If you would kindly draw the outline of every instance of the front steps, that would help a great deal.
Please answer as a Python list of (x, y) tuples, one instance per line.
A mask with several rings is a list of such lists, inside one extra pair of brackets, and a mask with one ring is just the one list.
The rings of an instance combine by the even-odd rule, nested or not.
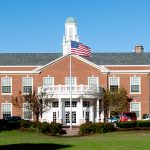
[(69, 126), (65, 127), (63, 127), (63, 131), (64, 130), (66, 134), (63, 134), (63, 136), (77, 136), (79, 132), (79, 127), (75, 126), (71, 127), (73, 128), (71, 130)]

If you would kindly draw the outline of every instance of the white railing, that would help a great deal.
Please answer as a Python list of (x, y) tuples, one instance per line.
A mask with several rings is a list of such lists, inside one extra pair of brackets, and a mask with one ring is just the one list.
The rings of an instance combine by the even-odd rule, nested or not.
[[(53, 86), (48, 86), (38, 87), (38, 94), (40, 94), (42, 92), (46, 92), (48, 94), (70, 94), (71, 91), (73, 95), (74, 94), (86, 94), (84, 95), (88, 94), (90, 95), (99, 94), (101, 91), (99, 86), (95, 86), (83, 85), (72, 85), (72, 87), (71, 89), (70, 85), (55, 85)], [(70, 90), (72, 89), (72, 91)]]

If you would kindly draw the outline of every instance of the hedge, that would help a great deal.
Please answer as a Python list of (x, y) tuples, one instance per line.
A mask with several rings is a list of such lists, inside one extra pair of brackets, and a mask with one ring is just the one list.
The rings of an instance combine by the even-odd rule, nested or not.
[(80, 132), (80, 134), (96, 133), (103, 133), (110, 132), (115, 130), (114, 124), (112, 123), (100, 123), (102, 122), (97, 123), (87, 122), (88, 123), (81, 124), (79, 128)]

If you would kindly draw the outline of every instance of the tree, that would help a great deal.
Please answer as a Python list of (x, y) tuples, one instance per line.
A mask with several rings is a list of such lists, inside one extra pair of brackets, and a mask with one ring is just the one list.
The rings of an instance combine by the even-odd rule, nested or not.
[(33, 93), (31, 90), (28, 94), (24, 95), (22, 95), (22, 94), (19, 90), (18, 96), (13, 96), (11, 97), (12, 103), (15, 107), (19, 108), (23, 108), (23, 105), (24, 103), (27, 104), (26, 107), (26, 109), (31, 110), (35, 116), (37, 122), (38, 120), (39, 122), (39, 117), (42, 116), (43, 112), (46, 112), (48, 109), (48, 103), (50, 100), (51, 99), (47, 97), (49, 96), (47, 96), (45, 91), (40, 93), (40, 95), (37, 95), (36, 91), (34, 89)]
[(121, 113), (122, 112), (129, 111), (129, 105), (132, 99), (127, 96), (127, 91), (123, 88), (119, 88), (121, 89), (116, 90), (112, 92), (112, 91), (103, 89), (103, 94), (102, 99), (104, 110), (104, 122), (106, 122), (106, 118), (108, 117), (108, 113), (111, 112)]

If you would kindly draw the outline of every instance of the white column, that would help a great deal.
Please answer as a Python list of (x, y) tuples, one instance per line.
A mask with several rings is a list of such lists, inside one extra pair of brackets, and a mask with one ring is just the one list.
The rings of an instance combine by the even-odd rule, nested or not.
[(83, 112), (83, 100), (84, 99), (80, 98), (79, 109), (79, 114), (78, 112), (79, 118), (79, 125), (84, 123)]
[(90, 114), (90, 120), (88, 120), (94, 122), (94, 108), (93, 104), (94, 106), (93, 99), (91, 103)]
[(97, 99), (97, 104), (96, 113), (97, 117), (96, 118), (96, 122), (99, 122), (99, 111), (100, 113), (99, 104), (99, 99)]
[(62, 109), (62, 101), (60, 97), (59, 100), (59, 116), (57, 120), (58, 123), (62, 123), (63, 114)]

